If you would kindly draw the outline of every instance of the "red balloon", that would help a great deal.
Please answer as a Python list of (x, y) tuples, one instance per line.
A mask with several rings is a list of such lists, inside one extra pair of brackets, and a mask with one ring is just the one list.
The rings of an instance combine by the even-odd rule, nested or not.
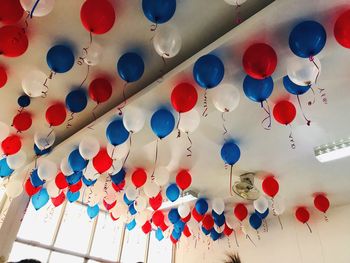
[(316, 208), (320, 211), (324, 213), (326, 213), (330, 206), (330, 203), (328, 199), (325, 195), (321, 194), (320, 194), (316, 196), (315, 196), (314, 200), (314, 204)]
[(167, 230), (168, 228), (168, 226), (164, 223), (159, 226), (159, 227), (163, 232)]
[(93, 165), (97, 172), (101, 174), (105, 172), (112, 166), (113, 162), (108, 153), (106, 148), (101, 148), (97, 155), (93, 158)]
[(205, 229), (209, 231), (210, 230), (214, 227), (214, 220), (212, 216), (208, 214), (206, 214), (203, 219), (202, 221), (202, 225)]
[(264, 43), (257, 43), (250, 46), (245, 52), (243, 56), (243, 66), (246, 73), (253, 78), (258, 79), (263, 79), (268, 77), (272, 75), (276, 68), (277, 64), (277, 55), (272, 47)]
[(310, 215), (308, 211), (305, 207), (301, 207), (297, 208), (297, 209), (295, 213), (295, 217), (296, 215), (297, 220), (304, 224), (308, 222), (310, 217)]
[(198, 98), (198, 95), (196, 90), (194, 86), (188, 83), (181, 83), (176, 86), (173, 90), (171, 94), (171, 102), (174, 108), (177, 112), (182, 113), (189, 111), (195, 106)]
[(51, 198), (51, 200), (52, 204), (56, 207), (60, 206), (65, 200), (65, 196), (66, 197), (64, 192), (62, 190), (61, 192), (57, 197)]
[(289, 124), (295, 119), (296, 115), (296, 109), (294, 105), (291, 102), (287, 101), (284, 100), (279, 102), (274, 106), (273, 113), (275, 120), (280, 123), (284, 125), (288, 125)]
[(12, 25), (8, 26), (4, 26), (0, 28), (0, 55), (3, 55), (9, 57), (17, 57), (21, 55), (27, 50), (28, 46), (28, 40), (24, 30), (20, 27)]
[(7, 82), (7, 73), (5, 67), (0, 65), (0, 88), (4, 87)]
[(115, 207), (115, 206), (117, 202), (118, 201), (115, 201), (110, 204), (105, 201), (105, 199), (103, 199), (103, 204), (107, 211), (108, 211)]
[(12, 126), (19, 132), (22, 132), (27, 130), (31, 127), (32, 123), (32, 118), (30, 113), (25, 111), (20, 113), (19, 113), (14, 117)]
[(97, 78), (90, 83), (88, 91), (89, 91), (89, 95), (91, 99), (98, 103), (102, 103), (106, 101), (111, 97), (112, 93), (112, 86), (110, 82), (107, 79), (103, 78)]
[(274, 197), (275, 197), (279, 190), (279, 184), (275, 178), (273, 177), (275, 176), (269, 176), (265, 178), (262, 183), (262, 188), (265, 194), (273, 198)]
[(232, 233), (233, 231), (234, 230), (229, 227), (228, 226), (225, 222), (225, 227), (223, 232), (226, 236), (230, 236)]
[(80, 15), (83, 26), (90, 32), (96, 34), (103, 34), (109, 31), (113, 27), (116, 17), (114, 9), (110, 2), (106, 0), (86, 0), (81, 8)]
[(339, 16), (339, 17), (336, 21), (334, 28), (334, 34), (335, 38), (339, 44), (346, 48), (350, 48), (350, 10), (347, 10)]
[(191, 213), (190, 213), (186, 216), (188, 217), (182, 218), (181, 217), (182, 222), (187, 223), (191, 218)]
[(66, 178), (62, 172), (60, 172), (56, 175), (55, 182), (56, 186), (60, 189), (62, 190), (68, 187), (68, 183), (66, 179)]
[(117, 185), (112, 182), (112, 186), (115, 191), (118, 192), (122, 191), (124, 189), (125, 185), (125, 180), (122, 181), (122, 182)]
[(142, 231), (146, 234), (148, 234), (152, 229), (151, 223), (149, 221), (145, 221), (147, 222), (142, 226)]
[(237, 204), (234, 209), (234, 214), (236, 218), (240, 221), (242, 221), (247, 217), (248, 213), (248, 211), (245, 205), (243, 204)]
[(198, 223), (201, 222), (204, 216), (204, 215), (199, 214), (194, 207), (192, 210), (192, 215), (193, 217)]
[(153, 210), (157, 210), (161, 207), (163, 199), (161, 192), (159, 192), (158, 195), (152, 198), (149, 198), (149, 203)]
[(116, 221), (120, 218), (115, 218), (111, 212), (110, 215), (110, 216), (113, 221)]
[(22, 145), (21, 140), (21, 138), (17, 135), (10, 135), (5, 139), (3, 140), (1, 144), (2, 150), (5, 155), (11, 155), (15, 154), (20, 150)]
[(1, 0), (0, 3), (0, 23), (7, 24), (14, 24), (18, 22), (22, 17), (24, 11), (20, 3), (20, 0)]
[(175, 245), (178, 241), (175, 239), (174, 239), (172, 235), (170, 235), (170, 239), (173, 244)]
[(70, 192), (74, 193), (79, 191), (81, 189), (82, 185), (82, 181), (80, 179), (76, 184), (72, 185), (69, 186), (69, 188)]
[(152, 216), (152, 221), (154, 225), (158, 227), (162, 225), (163, 223), (164, 225), (164, 215), (162, 211), (157, 210), (157, 212), (156, 210)]
[(190, 231), (188, 226), (186, 224), (183, 231), (183, 233), (186, 237), (190, 237), (192, 235)]
[(143, 186), (146, 182), (147, 178), (147, 174), (145, 170), (141, 168), (137, 168), (133, 173), (131, 178), (132, 182), (136, 188), (139, 188)]
[(58, 126), (62, 124), (65, 120), (67, 115), (66, 108), (64, 104), (60, 102), (58, 102), (48, 107), (50, 108), (47, 108), (45, 116), (46, 118), (46, 120), (50, 126)]
[(28, 178), (25, 183), (24, 187), (26, 192), (30, 197), (34, 195), (40, 191), (42, 187), (43, 186), (35, 187), (33, 186), (29, 178)]
[(192, 179), (191, 175), (190, 174), (187, 170), (182, 170), (177, 174), (176, 178), (176, 182), (180, 189), (184, 191), (185, 190), (191, 185)]

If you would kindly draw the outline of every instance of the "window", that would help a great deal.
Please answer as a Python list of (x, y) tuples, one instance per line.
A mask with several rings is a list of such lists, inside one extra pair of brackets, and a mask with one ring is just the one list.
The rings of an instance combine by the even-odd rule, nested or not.
[(172, 244), (170, 240), (165, 238), (161, 241), (158, 241), (155, 237), (155, 233), (151, 233), (149, 247), (148, 258), (148, 262), (151, 263), (171, 263), (172, 261)]
[(49, 260), (50, 263), (61, 263), (65, 262), (74, 263), (83, 263), (84, 261), (84, 259), (80, 257), (70, 255), (56, 252), (52, 252), (52, 253)]
[(139, 227), (136, 227), (131, 231), (126, 230), (125, 235), (123, 246), (121, 261), (121, 263), (127, 263), (144, 262), (145, 256), (146, 245), (147, 237), (142, 231)]
[(9, 262), (17, 262), (24, 259), (34, 259), (38, 260), (42, 262), (47, 262), (47, 261), (50, 251), (45, 249), (23, 244), (16, 242), (15, 242), (12, 249), (9, 259)]

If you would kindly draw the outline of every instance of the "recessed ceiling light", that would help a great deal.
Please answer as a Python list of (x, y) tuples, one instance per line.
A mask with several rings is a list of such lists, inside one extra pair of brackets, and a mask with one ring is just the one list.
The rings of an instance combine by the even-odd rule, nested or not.
[(335, 160), (350, 156), (350, 138), (346, 138), (348, 139), (343, 139), (319, 146), (314, 148), (314, 152), (317, 159), (321, 162), (326, 162)]

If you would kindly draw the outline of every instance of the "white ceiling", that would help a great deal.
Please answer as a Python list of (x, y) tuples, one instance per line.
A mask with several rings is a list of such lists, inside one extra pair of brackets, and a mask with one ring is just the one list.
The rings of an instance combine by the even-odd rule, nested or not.
[[(183, 50), (179, 56), (167, 64), (168, 72), (161, 83), (157, 80), (160, 76), (162, 61), (152, 49), (149, 41), (153, 34), (149, 30), (150, 24), (143, 16), (139, 1), (134, 0), (118, 7), (116, 24), (110, 33), (93, 39), (105, 47), (104, 61), (90, 76), (105, 71), (114, 76), (116, 59), (131, 45), (140, 45), (145, 50), (146, 72), (141, 81), (128, 87), (128, 95), (135, 94), (128, 102), (128, 106), (136, 106), (145, 109), (148, 117), (145, 128), (133, 137), (133, 145), (127, 167), (142, 166), (151, 170), (153, 166), (154, 150), (156, 139), (149, 127), (149, 120), (152, 113), (159, 105), (168, 104), (171, 91), (178, 80), (191, 75), (193, 63), (201, 55), (214, 51), (224, 61), (226, 72), (224, 81), (234, 83), (241, 92), (241, 101), (238, 109), (226, 116), (226, 125), (232, 138), (238, 140), (242, 155), (234, 170), (235, 175), (248, 171), (274, 174), (280, 180), (281, 192), (290, 207), (312, 203), (312, 192), (327, 192), (333, 204), (345, 204), (350, 196), (347, 170), (350, 158), (323, 164), (319, 163), (313, 155), (313, 147), (326, 142), (349, 136), (350, 125), (346, 114), (350, 106), (349, 73), (350, 51), (338, 46), (333, 37), (332, 28), (337, 12), (349, 1), (343, 0), (328, 1), (324, 0), (277, 0), (223, 36), (233, 25), (235, 10), (223, 1), (202, 0), (178, 1), (178, 8), (172, 23), (179, 28), (183, 37)], [(271, 100), (271, 104), (282, 96), (287, 96), (280, 79), (286, 74), (286, 58), (293, 56), (288, 47), (288, 35), (294, 24), (304, 19), (313, 19), (322, 23), (326, 28), (328, 37), (326, 46), (319, 56), (322, 64), (322, 72), (316, 87), (326, 88), (329, 103), (325, 106), (317, 94), (315, 105), (309, 107), (305, 104), (311, 97), (310, 93), (302, 97), (305, 110), (312, 121), (311, 127), (306, 127), (300, 112), (292, 125), (297, 148), (292, 151), (289, 144), (289, 129), (274, 122), (271, 131), (265, 131), (260, 124), (264, 114), (259, 105), (248, 100), (242, 92), (242, 83), (244, 76), (240, 60), (246, 47), (255, 42), (263, 41), (273, 46), (277, 52), (279, 60), (277, 69), (273, 76), (275, 87)], [(223, 133), (221, 116), (210, 102), (208, 118), (201, 118), (200, 128), (191, 136), (193, 157), (186, 157), (187, 140), (184, 136), (176, 139), (176, 131), (160, 143), (159, 165), (167, 165), (175, 173), (180, 168), (190, 168), (193, 178), (193, 188), (210, 197), (218, 196), (229, 197), (228, 177), (229, 171), (225, 169), (219, 153), (223, 140)], [(67, 38), (78, 45), (77, 50), (87, 44), (88, 34), (80, 24), (79, 11), (81, 0), (68, 4), (63, 1), (57, 1), (55, 8), (51, 15), (33, 20), (30, 25), (31, 31), (30, 49), (21, 58), (1, 60), (11, 67), (10, 81), (2, 91), (2, 120), (10, 123), (16, 110), (15, 101), (21, 92), (20, 83), (23, 74), (32, 67), (48, 71), (45, 61), (46, 51), (58, 38)], [(102, 144), (106, 144), (105, 129), (111, 117), (118, 112), (114, 109), (121, 101), (121, 81), (115, 77), (114, 94), (111, 101), (99, 109), (101, 114), (113, 109), (101, 117), (93, 130), (80, 129), (91, 122), (93, 103), (82, 113), (76, 115), (72, 128), (66, 131), (65, 127), (56, 130), (62, 143), (47, 157), (58, 162), (87, 134), (97, 136)], [(51, 100), (58, 99), (63, 100), (72, 85), (80, 83), (84, 76), (85, 68), (76, 66), (69, 73), (55, 77), (50, 87), (49, 98), (35, 100), (30, 107), (35, 116), (34, 124), (30, 131), (23, 134), (28, 154), (32, 152), (33, 134), (44, 122), (43, 112)], [(242, 6), (242, 16), (251, 16), (270, 1), (250, 0)], [(202, 113), (203, 90), (198, 87), (199, 97), (196, 109)], [(209, 101), (215, 89), (208, 93)], [(291, 97), (295, 104), (297, 98)]]

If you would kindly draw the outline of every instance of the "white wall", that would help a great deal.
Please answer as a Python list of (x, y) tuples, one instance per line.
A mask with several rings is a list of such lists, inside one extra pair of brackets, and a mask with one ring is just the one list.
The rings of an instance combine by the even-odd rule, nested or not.
[(229, 238), (225, 237), (215, 242), (211, 241), (208, 246), (208, 238), (201, 235), (196, 247), (193, 237), (187, 240), (183, 237), (177, 248), (176, 259), (176, 263), (190, 263), (205, 262), (216, 263), (225, 262), (225, 254), (229, 252), (238, 252), (241, 257), (242, 263), (339, 263), (350, 263), (350, 205), (333, 208), (328, 212), (329, 221), (325, 222), (323, 215), (313, 211), (311, 216), (310, 223), (313, 232), (311, 235), (306, 225), (303, 225), (296, 221), (292, 215), (286, 215), (282, 217), (284, 230), (281, 230), (277, 219), (270, 215), (268, 221), (269, 231), (260, 233), (261, 241), (257, 240), (256, 232), (249, 229), (249, 234), (253, 239), (257, 246), (255, 247), (244, 237), (242, 233), (238, 233), (239, 248), (236, 247), (233, 234)]

